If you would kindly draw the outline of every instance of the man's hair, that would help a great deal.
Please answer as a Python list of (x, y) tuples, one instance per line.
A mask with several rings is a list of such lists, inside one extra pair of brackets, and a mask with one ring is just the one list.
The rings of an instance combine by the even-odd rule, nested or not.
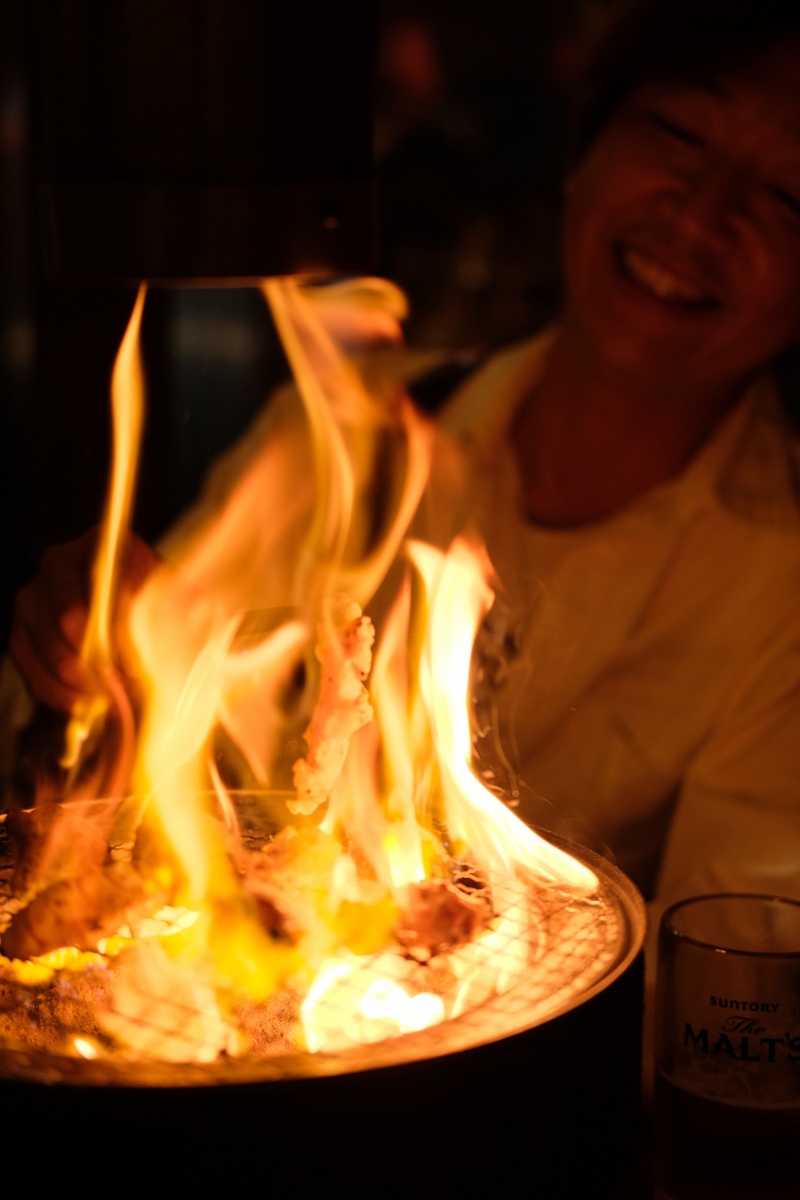
[(615, 6), (588, 59), (577, 101), (573, 130), (573, 160), (579, 161), (616, 109), (637, 86), (658, 78), (706, 80), (745, 65), (770, 49), (794, 37), (800, 38), (800, 0), (624, 0)]

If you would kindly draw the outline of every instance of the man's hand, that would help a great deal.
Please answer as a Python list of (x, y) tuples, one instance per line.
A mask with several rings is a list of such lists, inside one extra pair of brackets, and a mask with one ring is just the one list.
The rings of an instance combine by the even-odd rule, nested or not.
[[(63, 713), (70, 713), (78, 698), (92, 691), (91, 681), (79, 658), (89, 610), (92, 568), (97, 540), (97, 530), (82, 537), (48, 549), (43, 556), (38, 575), (17, 594), (9, 646), (10, 654), (24, 682), (36, 700)], [(116, 589), (116, 616), (126, 613), (131, 599), (158, 563), (158, 557), (145, 542), (130, 533), (121, 556)]]

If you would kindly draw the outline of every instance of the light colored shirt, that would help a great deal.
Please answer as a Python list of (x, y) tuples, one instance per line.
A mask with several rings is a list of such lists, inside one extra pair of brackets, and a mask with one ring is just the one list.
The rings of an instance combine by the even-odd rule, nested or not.
[(506, 790), (519, 791), (518, 812), (530, 822), (571, 835), (579, 842), (609, 847), (618, 863), (658, 906), (687, 895), (724, 890), (767, 892), (800, 898), (800, 512), (796, 495), (798, 451), (769, 378), (752, 387), (682, 474), (608, 518), (563, 531), (537, 527), (523, 516), (521, 485), (507, 434), (524, 389), (535, 383), (551, 338), (546, 335), (495, 357), (464, 384), (440, 415), (441, 430), (456, 439), (458, 450), (445, 444), (426, 499), (424, 519), (438, 541), (471, 523), (486, 543), (499, 580), (497, 600), (477, 646), (476, 769)]

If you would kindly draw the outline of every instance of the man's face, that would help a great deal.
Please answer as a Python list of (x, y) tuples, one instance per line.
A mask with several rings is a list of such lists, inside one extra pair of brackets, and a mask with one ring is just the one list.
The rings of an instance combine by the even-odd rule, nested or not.
[(573, 321), (612, 370), (636, 376), (655, 372), (714, 386), (736, 384), (769, 361), (800, 334), (800, 48), (793, 46), (770, 54), (751, 67), (705, 85), (675, 81), (651, 82), (636, 89), (608, 122), (568, 184), (565, 219), (566, 321)]

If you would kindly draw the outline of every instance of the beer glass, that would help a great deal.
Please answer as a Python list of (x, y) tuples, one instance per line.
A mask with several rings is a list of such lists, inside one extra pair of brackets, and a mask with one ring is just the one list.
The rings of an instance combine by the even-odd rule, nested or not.
[(800, 1195), (800, 902), (768, 896), (719, 893), (681, 901), (664, 912), (659, 933), (656, 1015), (655, 1171), (657, 1200), (796, 1200)]

